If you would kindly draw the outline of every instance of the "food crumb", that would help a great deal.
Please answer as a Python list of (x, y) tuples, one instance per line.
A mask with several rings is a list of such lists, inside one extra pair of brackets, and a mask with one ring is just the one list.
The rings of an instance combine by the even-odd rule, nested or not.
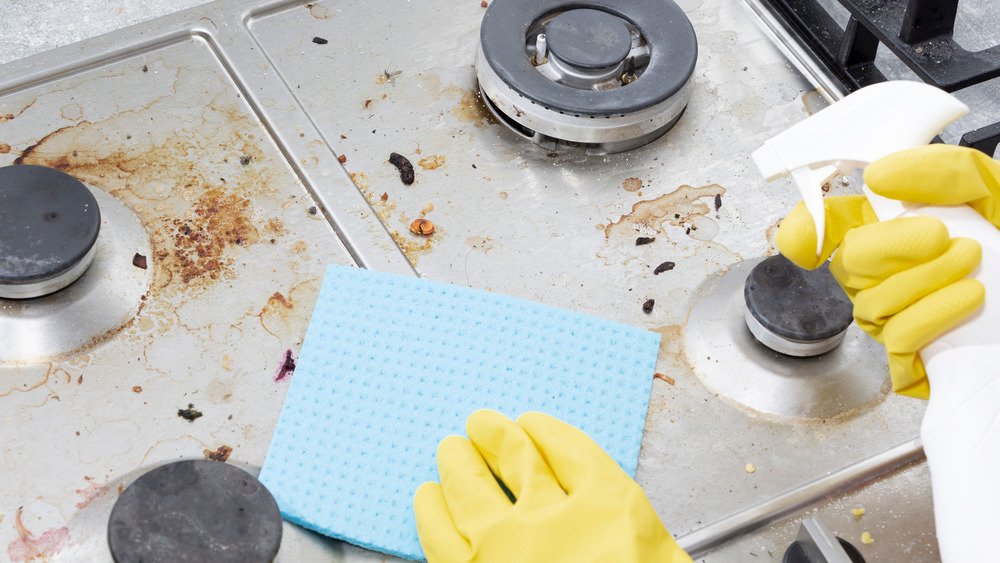
[(755, 466), (751, 463), (747, 463), (745, 467), (745, 469), (746, 473), (751, 474), (755, 472), (756, 470)]
[(488, 2), (487, 4), (486, 0), (482, 0), (480, 6), (483, 8), (487, 8), (488, 6)]
[(194, 408), (193, 404), (189, 403), (188, 408), (184, 409), (178, 409), (177, 414), (180, 417), (190, 422), (192, 422), (204, 414)]
[(207, 449), (203, 450), (206, 459), (221, 462), (226, 462), (233, 450), (232, 448), (226, 445), (222, 445), (214, 451)]
[(346, 155), (341, 155), (339, 156), (338, 157), (338, 162), (343, 163), (345, 163), (347, 159)]
[(133, 258), (132, 263), (134, 266), (144, 270), (147, 269), (147, 260), (146, 256), (136, 253)]
[(657, 275), (663, 272), (671, 270), (675, 267), (675, 263), (671, 261), (666, 262), (662, 263), (655, 268), (653, 272), (654, 275)]
[(722, 198), (721, 194), (717, 194), (715, 195), (714, 204), (715, 210), (717, 211), (721, 208), (722, 204)]
[(244, 166), (248, 165), (251, 161), (252, 157), (248, 155), (242, 155), (239, 160), (240, 164)]
[(323, 45), (328, 44), (328, 40), (317, 36), (312, 39), (312, 42), (319, 45)]
[(381, 201), (387, 201), (388, 197), (389, 197), (387, 193), (388, 192), (384, 192), (380, 198)]
[(671, 385), (675, 385), (676, 382), (675, 379), (662, 373), (656, 372), (654, 374), (654, 378), (660, 379)]
[(409, 160), (405, 157), (395, 152), (391, 152), (389, 159), (389, 162), (399, 170), (402, 183), (406, 185), (412, 185), (415, 179), (413, 167)]
[(871, 545), (874, 541), (874, 540), (871, 535), (870, 532), (866, 531), (862, 533), (861, 538), (861, 542), (866, 545)]
[(425, 215), (430, 212), (434, 210), (434, 205), (430, 203), (425, 203), (422, 207), (421, 212), (421, 216)]
[(866, 511), (863, 507), (857, 507), (859, 508), (854, 508), (852, 511), (853, 516), (858, 518), (864, 515)]
[(141, 393), (142, 391), (142, 387), (137, 385), (132, 387), (132, 391), (135, 393)]
[(410, 224), (410, 229), (414, 234), (423, 235), (429, 235), (433, 234), (435, 227), (431, 221), (424, 219), (417, 219)]
[(288, 376), (292, 375), (296, 367), (296, 364), (294, 359), (292, 350), (288, 348), (280, 364), (274, 381), (276, 382), (284, 380)]
[(642, 308), (643, 312), (647, 314), (651, 313), (653, 309), (655, 303), (655, 299), (648, 299), (643, 303)]
[(635, 242), (636, 246), (645, 245), (645, 244), (649, 244), (655, 241), (655, 237), (638, 237)]

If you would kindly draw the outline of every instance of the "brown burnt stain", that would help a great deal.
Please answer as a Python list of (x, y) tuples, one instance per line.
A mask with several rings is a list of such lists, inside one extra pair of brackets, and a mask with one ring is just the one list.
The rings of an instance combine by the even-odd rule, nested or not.
[(252, 220), (253, 202), (238, 195), (225, 192), (222, 188), (213, 188), (201, 196), (185, 215), (185, 219), (175, 219), (171, 221), (175, 228), (173, 235), (173, 251), (165, 257), (167, 267), (180, 274), (180, 280), (187, 284), (195, 280), (209, 279), (216, 280), (233, 265), (235, 259), (227, 255), (227, 250), (232, 246), (248, 247), (260, 241), (259, 233)]
[(442, 155), (431, 155), (420, 160), (418, 163), (423, 169), (428, 170), (432, 170), (436, 169), (445, 163), (446, 157)]
[(273, 235), (282, 235), (287, 232), (284, 223), (280, 218), (276, 217), (272, 217), (267, 220), (264, 227), (265, 232), (269, 233)]
[(484, 103), (478, 91), (471, 90), (460, 88), (456, 86), (451, 86), (445, 89), (445, 93), (452, 94), (458, 94), (459, 99), (456, 104), (450, 111), (460, 122), (467, 123), (471, 123), (478, 127), (482, 127), (488, 124), (495, 124), (496, 120)]
[(313, 303), (319, 288), (319, 283), (317, 279), (311, 279), (293, 286), (288, 293), (287, 298), (281, 291), (276, 291), (270, 296), (258, 315), (261, 325), (267, 332), (283, 341), (287, 339), (301, 338), (302, 334), (303, 319), (307, 318), (311, 311), (305, 310), (301, 307), (295, 308), (300, 303)]
[(666, 371), (670, 371), (676, 374), (675, 370), (684, 369), (691, 370), (690, 364), (687, 359), (683, 351), (683, 337), (681, 325), (669, 325), (650, 329), (661, 335), (661, 339), (658, 356), (658, 365), (664, 367)]
[(8, 113), (0, 113), (0, 123), (8, 122), (20, 116), (31, 107), (32, 107), (37, 100), (33, 100), (16, 113), (6, 112)]
[(222, 445), (215, 450), (204, 449), (203, 453), (206, 459), (214, 461), (223, 462), (227, 461), (234, 448), (227, 445)]
[(0, 154), (9, 154), (12, 148), (8, 143), (0, 143)]
[(625, 179), (622, 184), (622, 188), (626, 191), (631, 192), (636, 192), (642, 188), (642, 181), (638, 178), (634, 177), (630, 177)]
[(308, 245), (303, 241), (298, 241), (293, 244), (291, 248), (292, 252), (298, 255), (304, 255), (308, 250)]
[(329, 9), (324, 6), (317, 3), (310, 3), (304, 5), (309, 11), (312, 17), (316, 19), (328, 19), (332, 17), (333, 13)]
[[(651, 200), (640, 201), (632, 206), (630, 213), (622, 216), (605, 227), (605, 235), (608, 239), (614, 231), (618, 231), (629, 237), (634, 236), (637, 227), (643, 227), (662, 234), (662, 223), (679, 227), (695, 215), (706, 216), (710, 213), (716, 195), (726, 193), (726, 189), (718, 184), (711, 184), (700, 187), (693, 187), (689, 185), (682, 185), (672, 192)], [(700, 201), (704, 198), (709, 198), (710, 202)]]
[(766, 229), (766, 239), (768, 246), (765, 255), (768, 257), (777, 255), (779, 252), (777, 245), (776, 238), (777, 232), (784, 218), (778, 220), (772, 225)]
[[(14, 163), (42, 165), (62, 170), (89, 184), (108, 192), (136, 211), (151, 237), (154, 296), (173, 285), (190, 296), (192, 286), (205, 287), (211, 280), (232, 279), (237, 264), (233, 255), (259, 241), (260, 236), (253, 217), (255, 199), (269, 200), (281, 183), (273, 181), (276, 170), (266, 164), (268, 159), (255, 142), (256, 124), (226, 96), (219, 95), (203, 111), (196, 135), (184, 117), (155, 106), (163, 102), (121, 113), (99, 122), (83, 121), (51, 132), (24, 150)], [(134, 124), (151, 119), (155, 113), (159, 135), (148, 133)], [(241, 159), (249, 158), (255, 166), (240, 166)], [(284, 232), (271, 222), (266, 227)]]

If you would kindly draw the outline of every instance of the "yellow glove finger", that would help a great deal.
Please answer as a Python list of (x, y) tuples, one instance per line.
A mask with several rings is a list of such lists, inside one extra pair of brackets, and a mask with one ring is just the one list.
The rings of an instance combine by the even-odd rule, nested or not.
[(619, 475), (624, 478), (628, 478), (613, 459), (588, 436), (580, 430), (549, 415), (537, 412), (521, 414), (516, 423), (522, 427), (537, 447), (544, 460), (551, 469), (562, 488), (570, 495), (589, 478), (596, 477), (600, 478), (612, 475)]
[(976, 279), (964, 279), (938, 290), (903, 310), (887, 322), (883, 330), (882, 335), (887, 351), (891, 354), (896, 354), (916, 352), (958, 324), (982, 305), (985, 297), (985, 287)]
[(414, 498), (414, 509), (419, 540), (428, 563), (462, 562), (471, 560), (472, 554), (470, 544), (456, 529), (448, 510), (441, 485), (427, 481), (419, 487)]
[(930, 387), (923, 364), (918, 353), (906, 353), (904, 354), (888, 354), (888, 360), (890, 375), (894, 392), (901, 395), (927, 400), (930, 395)]
[(522, 428), (502, 414), (488, 410), (479, 410), (470, 415), (466, 423), (467, 435), (493, 473), (507, 486), (519, 503), (555, 504), (565, 499), (565, 493), (559, 485), (551, 470), (542, 458), (531, 439)]
[(864, 172), (865, 182), (875, 193), (898, 200), (948, 205), (968, 203), (996, 226), (1000, 226), (1000, 211), (996, 201), (1000, 191), (1000, 164), (985, 154), (975, 149), (942, 144), (932, 144), (898, 152), (885, 157), (869, 165)]
[(835, 254), (830, 266), (830, 271), (850, 295), (854, 291), (867, 289), (880, 283), (888, 277), (939, 257), (948, 249), (950, 241), (947, 229), (941, 221), (932, 217), (916, 216), (869, 224), (852, 230), (844, 235), (841, 249)]
[(511, 509), (512, 504), (497, 482), (486, 463), (472, 444), (464, 438), (457, 436), (448, 436), (440, 444), (437, 451), (437, 463), (445, 501), (455, 527), (465, 538), (476, 538), (481, 530), (488, 527), (501, 518)]
[(832, 196), (824, 198), (825, 216), (825, 229), (823, 249), (820, 256), (816, 256), (816, 240), (815, 224), (804, 203), (800, 202), (782, 222), (778, 230), (776, 240), (780, 252), (798, 266), (812, 270), (824, 263), (840, 244), (847, 232), (856, 227), (877, 221), (873, 211), (864, 196), (858, 195), (849, 196)]
[(867, 289), (857, 292), (854, 296), (854, 314), (860, 327), (873, 334), (869, 327), (873, 329), (885, 324), (891, 316), (898, 313), (911, 304), (944, 287), (965, 278), (977, 268), (981, 260), (982, 252), (981, 246), (975, 240), (966, 238), (956, 238), (948, 241), (948, 246), (944, 253), (930, 261), (892, 275), (881, 283)]

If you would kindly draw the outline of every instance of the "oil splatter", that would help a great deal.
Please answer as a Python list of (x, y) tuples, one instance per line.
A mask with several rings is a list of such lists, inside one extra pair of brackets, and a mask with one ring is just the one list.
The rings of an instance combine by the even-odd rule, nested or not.
[(300, 337), (301, 326), (306, 322), (310, 313), (307, 307), (295, 307), (300, 303), (313, 303), (319, 287), (318, 280), (310, 279), (293, 286), (286, 295), (279, 291), (274, 292), (268, 299), (258, 315), (262, 327), (281, 342)]
[(53, 528), (36, 537), (24, 527), (21, 518), (22, 508), (18, 507), (15, 517), (15, 523), (19, 538), (10, 543), (7, 550), (8, 555), (13, 563), (27, 563), (40, 560), (44, 561), (61, 551), (70, 537), (68, 527)]
[(333, 15), (331, 11), (324, 6), (317, 3), (312, 3), (304, 5), (309, 11), (313, 18), (318, 19), (329, 19)]
[(638, 178), (634, 177), (630, 177), (625, 179), (622, 184), (622, 188), (626, 191), (631, 192), (636, 192), (643, 187), (642, 181)]
[(431, 155), (420, 160), (418, 163), (423, 169), (428, 170), (432, 170), (436, 169), (445, 163), (446, 157), (442, 155)]
[(287, 377), (293, 375), (296, 365), (295, 361), (293, 357), (293, 353), (291, 349), (288, 349), (279, 367), (276, 375), (275, 382), (282, 381)]
[(0, 154), (8, 154), (11, 150), (11, 145), (10, 145), (6, 143), (0, 143)]
[(718, 230), (717, 224), (705, 217), (711, 210), (709, 203), (703, 202), (701, 198), (710, 198), (712, 205), (716, 195), (725, 194), (726, 188), (716, 184), (699, 187), (693, 187), (689, 185), (682, 185), (672, 192), (651, 200), (641, 201), (633, 205), (630, 213), (622, 216), (605, 227), (605, 234), (608, 239), (614, 232), (619, 232), (624, 236), (633, 235), (638, 230), (644, 229), (662, 233), (664, 223), (679, 227), (695, 227), (688, 234), (699, 240), (710, 240)]

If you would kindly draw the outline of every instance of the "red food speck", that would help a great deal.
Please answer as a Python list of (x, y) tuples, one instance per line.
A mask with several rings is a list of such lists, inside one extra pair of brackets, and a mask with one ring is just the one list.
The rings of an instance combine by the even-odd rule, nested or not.
[(288, 376), (292, 375), (295, 369), (296, 365), (292, 354), (292, 350), (288, 349), (286, 352), (283, 360), (278, 369), (275, 381), (282, 381)]
[(75, 490), (82, 498), (82, 500), (76, 503), (76, 507), (80, 509), (84, 508), (88, 505), (95, 499), (108, 491), (109, 487), (106, 485), (100, 485), (92, 481), (88, 483), (87, 488)]
[(9, 544), (7, 551), (10, 560), (14, 563), (27, 563), (44, 558), (50, 558), (62, 549), (69, 538), (69, 531), (67, 527), (49, 529), (37, 538), (24, 527), (20, 520), (21, 510), (20, 507), (15, 515), (19, 538)]

